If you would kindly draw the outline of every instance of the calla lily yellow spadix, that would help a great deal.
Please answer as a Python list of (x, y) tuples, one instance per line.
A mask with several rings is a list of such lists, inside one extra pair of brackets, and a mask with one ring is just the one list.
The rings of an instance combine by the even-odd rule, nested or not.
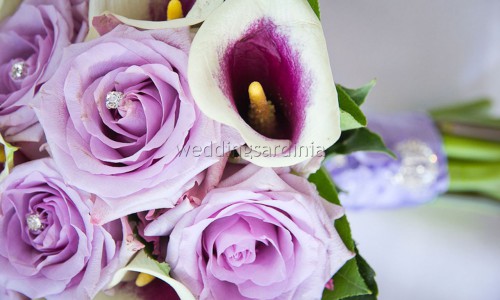
[[(148, 1), (128, 0), (89, 0), (89, 20), (92, 20), (95, 16), (110, 15), (117, 19), (122, 23), (136, 28), (150, 30), (161, 29), (178, 28), (190, 26), (201, 23), (219, 6), (225, 1), (221, 0), (190, 0), (195, 2), (187, 12), (183, 7), (182, 0), (172, 0), (174, 6), (171, 11), (172, 17), (177, 16), (177, 18), (168, 19), (165, 21), (152, 21), (150, 7)], [(86, 40), (90, 40), (99, 36), (95, 28), (91, 27)], [(178, 16), (180, 11), (183, 16)], [(174, 3), (179, 1), (179, 5)]]
[(268, 136), (274, 135), (274, 132), (278, 125), (276, 119), (276, 113), (275, 108), (271, 101), (268, 101), (264, 91), (261, 84), (255, 81), (250, 84), (248, 92), (249, 93), (250, 105), (248, 115), (250, 125), (257, 131), (262, 134)]
[(178, 0), (170, 0), (169, 4), (168, 2), (167, 10), (166, 15), (167, 13), (167, 21), (173, 20), (175, 19), (179, 19), (184, 17), (184, 15), (181, 2)]
[(157, 278), (147, 273), (139, 273), (135, 282), (135, 283), (138, 287), (142, 287), (145, 286), (153, 281), (153, 280)]
[[(340, 122), (338, 101), (321, 24), (306, 0), (227, 0), (206, 19), (195, 37), (191, 48), (188, 73), (191, 90), (195, 100), (202, 111), (213, 119), (236, 129), (247, 144), (239, 150), (241, 156), (255, 164), (266, 167), (278, 167), (294, 165), (311, 158), (334, 143), (340, 137)], [(250, 101), (248, 91), (249, 85), (256, 80), (262, 85), (267, 99), (275, 107), (276, 127), (273, 134), (259, 133), (249, 111)]]
[(6, 158), (5, 151), (4, 147), (0, 147), (0, 164), (4, 164), (6, 162)]

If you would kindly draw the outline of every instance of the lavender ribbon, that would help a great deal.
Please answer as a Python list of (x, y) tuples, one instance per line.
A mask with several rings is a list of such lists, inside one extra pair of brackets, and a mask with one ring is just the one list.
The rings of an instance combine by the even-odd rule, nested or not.
[(345, 207), (351, 209), (374, 208), (393, 208), (426, 203), (447, 190), (449, 183), (446, 154), (445, 155), (441, 136), (428, 114), (411, 112), (396, 115), (382, 116), (369, 116), (369, 129), (381, 135), (388, 147), (397, 155), (398, 159), (394, 159), (385, 154), (370, 152), (357, 152), (347, 155), (338, 155), (327, 158), (324, 163), (340, 190), (339, 196), (342, 203)]

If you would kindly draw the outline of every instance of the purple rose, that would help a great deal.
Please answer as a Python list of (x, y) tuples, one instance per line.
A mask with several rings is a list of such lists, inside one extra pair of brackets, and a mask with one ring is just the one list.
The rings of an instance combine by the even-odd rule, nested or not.
[(0, 222), (0, 285), (3, 289), (21, 293), (31, 298), (64, 299), (85, 299), (94, 297), (99, 290), (103, 289), (115, 271), (126, 263), (131, 253), (122, 239), (130, 237), (123, 233), (122, 224), (118, 221), (101, 226), (93, 225), (90, 218), (91, 200), (89, 195), (66, 185), (56, 169), (51, 158), (33, 161), (17, 166), (13, 171), (2, 183), (0, 190), (1, 211)]
[(28, 0), (23, 2), (12, 16), (0, 24), (0, 43), (2, 47), (0, 58), (0, 131), (7, 141), (22, 147), (27, 156), (34, 158), (40, 156), (39, 146), (43, 141), (43, 132), (38, 122), (30, 103), (33, 97), (39, 92), (40, 86), (50, 78), (59, 64), (62, 56), (63, 49), (71, 43), (83, 40), (88, 28), (86, 19), (87, 3), (83, 1), (47, 1)]
[(93, 214), (94, 222), (101, 223), (135, 212), (174, 206), (181, 195), (203, 179), (203, 171), (221, 158), (216, 155), (207, 155), (204, 151), (195, 153), (194, 148), (204, 149), (221, 140), (221, 126), (200, 113), (191, 96), (186, 77), (189, 46), (189, 33), (188, 29), (149, 31), (140, 31), (124, 26), (119, 26), (112, 31), (97, 39), (69, 47), (56, 74), (41, 90), (40, 102), (36, 110), (46, 134), (50, 152), (67, 181), (81, 189), (96, 194), (105, 201), (98, 201)]
[(166, 260), (172, 268), (172, 276), (179, 280), (201, 299), (320, 299), (326, 283), (353, 254), (346, 248), (333, 225), (333, 220), (343, 216), (343, 209), (326, 201), (319, 196), (314, 186), (301, 177), (287, 173), (279, 174), (274, 170), (249, 165), (224, 180), (204, 198), (200, 206), (183, 215), (175, 226), (170, 236)]

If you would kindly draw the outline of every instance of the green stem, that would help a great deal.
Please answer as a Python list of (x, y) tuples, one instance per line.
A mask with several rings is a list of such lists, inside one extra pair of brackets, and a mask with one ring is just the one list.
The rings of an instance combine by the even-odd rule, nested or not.
[(474, 101), (436, 108), (429, 111), (429, 112), (434, 119), (438, 119), (443, 117), (471, 115), (471, 114), (476, 115), (480, 114), (481, 115), (488, 113), (491, 109), (492, 105), (492, 100), (485, 98), (481, 98)]
[(450, 177), (450, 181), (449, 192), (471, 192), (481, 194), (485, 196), (500, 200), (500, 162), (493, 163), (485, 162), (477, 162), (463, 161), (450, 159), (448, 165)]
[(469, 160), (487, 162), (500, 162), (500, 143), (469, 138), (453, 136), (444, 134), (443, 137), (443, 141), (446, 153), (449, 159)]

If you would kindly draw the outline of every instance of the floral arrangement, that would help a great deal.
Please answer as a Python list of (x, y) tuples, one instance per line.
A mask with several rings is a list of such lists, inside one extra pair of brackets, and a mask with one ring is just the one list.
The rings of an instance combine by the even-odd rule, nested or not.
[(391, 154), (377, 135), (366, 128), (366, 118), (360, 109), (374, 82), (355, 90), (334, 84), (316, 0), (159, 0), (141, 1), (119, 0), (26, 0), (1, 2), (0, 40), (4, 46), (0, 55), (0, 118), (2, 170), (0, 188), (0, 299), (101, 299), (376, 299), (377, 289), (373, 271), (358, 251), (329, 173), (321, 166), (325, 151), (377, 150)]

